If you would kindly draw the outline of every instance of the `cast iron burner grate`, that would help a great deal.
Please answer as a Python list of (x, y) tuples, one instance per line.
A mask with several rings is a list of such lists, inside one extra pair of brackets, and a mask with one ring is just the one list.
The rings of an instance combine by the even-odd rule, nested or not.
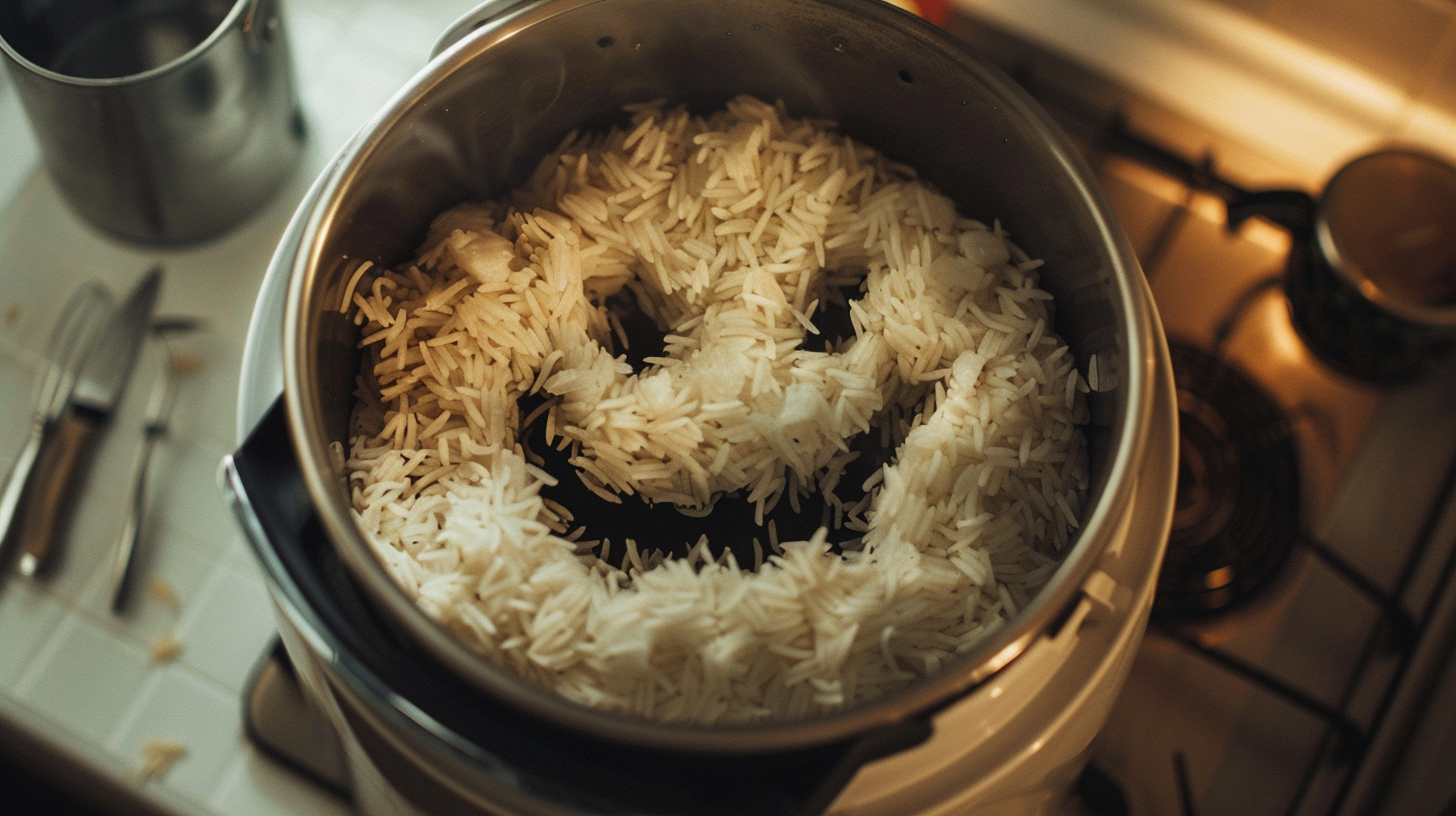
[[(1262, 812), (1286, 814), (1345, 814), (1361, 794), (1377, 804), (1386, 800), (1395, 770), (1372, 747), (1373, 738), (1389, 731), (1401, 740), (1413, 730), (1400, 720), (1396, 698), (1417, 673), (1417, 644), (1431, 633), (1442, 591), (1426, 595), (1416, 616), (1408, 611), (1423, 580), (1442, 587), (1456, 578), (1456, 552), (1435, 555), (1456, 491), (1456, 462), (1450, 462), (1440, 478), (1416, 533), (1408, 541), (1398, 576), (1385, 587), (1299, 525), (1300, 500), (1286, 502), (1277, 526), (1294, 525), (1273, 552), (1222, 559), (1234, 567), (1230, 574), (1207, 568), (1183, 574), (1205, 579), (1204, 592), (1190, 593), (1192, 614), (1177, 615), (1167, 611), (1180, 605), (1177, 589), (1165, 592), (1164, 583), (1180, 585), (1178, 567), (1165, 566), (1150, 629), (1234, 677), (1317, 718), (1326, 728), (1301, 769), (1281, 780), (1290, 786), (1282, 803), (1274, 798)], [(1282, 547), (1299, 550), (1380, 609), (1379, 620), (1362, 635), (1357, 655), (1333, 701), (1279, 675), (1263, 660), (1248, 660), (1203, 640), (1198, 622), (1213, 617), (1207, 583), (1237, 585), (1263, 572), (1277, 577), (1291, 552), (1278, 553)], [(1245, 199), (1249, 192), (1219, 174), (1211, 150), (1195, 161), (1140, 134), (1130, 126), (1120, 102), (1110, 108), (1086, 100), (1122, 97), (1122, 91), (1097, 84), (1091, 91), (1060, 88), (1055, 78), (1065, 73), (1053, 63), (1050, 79), (1013, 44), (1014, 54), (1002, 63), (1079, 143), (1094, 168), (1113, 155), (1152, 170), (1183, 187), (1188, 197), (1169, 211), (1137, 253), (1145, 274), (1153, 280), (1189, 218), (1192, 193), (1211, 196), (1227, 205)], [(1171, 350), (1180, 399), (1181, 442), (1185, 450), (1201, 445), (1222, 448), (1217, 426), (1204, 406), (1211, 402), (1220, 409), (1232, 403), (1239, 414), (1252, 409), (1224, 391), (1239, 391), (1238, 373), (1215, 355), (1176, 342)], [(1206, 533), (1237, 530), (1233, 512), (1201, 491), (1230, 474), (1207, 472), (1208, 458), (1195, 465), (1190, 457), (1183, 467), (1169, 560), (1220, 552)], [(1132, 811), (1114, 769), (1090, 765), (1074, 787), (1080, 811), (1106, 816), (1128, 816)], [(1237, 478), (1265, 482), (1256, 463), (1262, 458), (1292, 466), (1296, 441), (1291, 424), (1313, 416), (1296, 412), (1265, 425), (1250, 426), (1272, 437), (1255, 436), (1253, 460), (1244, 459)], [(1256, 299), (1284, 284), (1283, 272), (1254, 282), (1213, 328), (1212, 349), (1222, 349)], [(1186, 754), (1180, 747), (1171, 756), (1179, 815), (1197, 816)], [(1240, 778), (1261, 782), (1267, 769), (1259, 763), (1261, 745), (1234, 735), (1237, 755), (1249, 750), (1260, 781), (1247, 773)], [(1189, 390), (1188, 378), (1216, 373), (1214, 389)], [(1456, 816), (1455, 799), (1440, 810), (1446, 816)], [(1357, 796), (1356, 785), (1372, 781), (1374, 786)], [(1280, 488), (1298, 495), (1297, 480)], [(1244, 402), (1269, 402), (1264, 394)], [(1269, 497), (1255, 495), (1256, 504), (1264, 505)], [(1379, 699), (1369, 711), (1369, 694)]]
[(1154, 600), (1154, 614), (1165, 619), (1200, 618), (1239, 608), (1274, 583), (1299, 539), (1300, 488), (1297, 457), (1292, 431), (1284, 411), (1258, 386), (1231, 364), (1187, 343), (1173, 341), (1170, 347), (1179, 408), (1180, 445), (1177, 501), (1165, 559)]

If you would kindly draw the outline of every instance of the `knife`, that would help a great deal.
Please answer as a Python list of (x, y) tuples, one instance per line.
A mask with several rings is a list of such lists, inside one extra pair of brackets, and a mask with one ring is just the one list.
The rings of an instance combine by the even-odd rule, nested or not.
[(18, 570), (27, 577), (40, 576), (52, 559), (72, 512), (72, 496), (79, 473), (83, 471), (103, 427), (107, 424), (118, 405), (141, 346), (149, 332), (153, 312), (160, 292), (163, 269), (156, 265), (143, 277), (103, 330), (79, 369), (71, 394), (70, 402), (42, 451), (33, 475), (35, 492), (27, 497), (18, 533), (22, 552)]

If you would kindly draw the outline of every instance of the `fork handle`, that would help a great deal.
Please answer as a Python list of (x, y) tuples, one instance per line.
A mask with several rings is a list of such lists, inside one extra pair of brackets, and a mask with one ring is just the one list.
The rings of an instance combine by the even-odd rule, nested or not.
[(146, 429), (141, 449), (135, 464), (131, 481), (133, 491), (126, 518), (113, 555), (112, 573), (110, 589), (111, 605), (114, 612), (120, 612), (125, 604), (134, 559), (147, 505), (147, 484), (153, 450), (157, 441), (165, 432), (165, 428), (154, 425)]
[(28, 491), (21, 509), (19, 542), (23, 549), (19, 567), (22, 574), (32, 578), (45, 569), (53, 557), (74, 513), (74, 489), (101, 424), (73, 411), (67, 413), (58, 421), (51, 437), (42, 448), (33, 479), (33, 491)]
[(4, 484), (4, 490), (0, 494), (0, 554), (6, 551), (5, 544), (10, 541), (14, 532), (12, 525), (30, 479), (37, 457), (46, 434), (47, 425), (43, 422), (37, 421), (32, 423), (27, 439), (11, 469)]

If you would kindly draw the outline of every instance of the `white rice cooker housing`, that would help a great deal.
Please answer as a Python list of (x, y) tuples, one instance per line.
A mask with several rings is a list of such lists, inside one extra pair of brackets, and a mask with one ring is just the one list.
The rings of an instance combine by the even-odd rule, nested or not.
[[(1146, 315), (1153, 334), (1150, 387), (1151, 420), (1142, 457), (1136, 463), (1131, 496), (1109, 542), (1082, 581), (1075, 601), (1002, 669), (931, 717), (933, 735), (917, 745), (863, 765), (827, 808), (830, 814), (1037, 814), (1054, 809), (1082, 769), (1089, 744), (1108, 716), (1144, 634), (1171, 516), (1170, 485), (1176, 483), (1176, 403), (1166, 345), (1155, 315)], [(432, 812), (562, 814), (581, 812), (492, 785), (465, 753), (430, 742), (429, 728), (411, 730), (383, 717), (348, 684), (349, 658), (280, 581), (276, 569), (268, 569), (283, 642), (308, 693), (321, 705), (345, 747), (356, 806), (370, 816)], [(293, 263), (318, 196), (331, 172), (326, 171), (300, 206), (267, 273), (253, 317), (243, 361), (238, 410), (240, 445), (275, 404), (283, 389), (283, 327)], [(238, 510), (265, 563), (270, 558), (265, 536), (245, 505)], [(247, 504), (231, 469), (227, 472), (233, 494)], [(389, 700), (398, 711), (410, 711), (408, 701)], [(641, 783), (651, 785), (650, 771)]]
[[(1164, 486), (1176, 480), (1176, 407), (1171, 371), (1160, 335), (1154, 398), (1158, 406), (1130, 511), (1121, 520), (1120, 531), (1082, 587), (1082, 597), (1065, 620), (971, 694), (934, 716), (934, 735), (921, 745), (864, 765), (828, 809), (837, 816), (904, 816), (908, 814), (979, 814), (1013, 816), (1044, 813), (1056, 807), (1083, 767), (1087, 748), (1108, 717), (1144, 634), (1172, 509), (1159, 504)], [(277, 607), (284, 643), (309, 694), (321, 704), (345, 746), (356, 804), (369, 816), (425, 813), (391, 783), (389, 763), (370, 755), (356, 733), (359, 711), (350, 722), (335, 685), (327, 679), (330, 650), (298, 611), (281, 601)], [(267, 274), (252, 320), (244, 354), (238, 408), (240, 444), (282, 392), (281, 328), (289, 265), (301, 226), (295, 217)], [(438, 783), (469, 797), (456, 780), (444, 773)], [(481, 813), (498, 811), (503, 802), (482, 803)], [(522, 802), (521, 812), (544, 812)], [(311, 194), (299, 211), (307, 213)]]

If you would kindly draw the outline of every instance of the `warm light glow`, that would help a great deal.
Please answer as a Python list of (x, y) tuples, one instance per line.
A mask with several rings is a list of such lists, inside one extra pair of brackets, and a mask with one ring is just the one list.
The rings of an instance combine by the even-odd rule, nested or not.
[(1006, 646), (990, 661), (989, 665), (998, 668), (1003, 667), (1008, 664), (1021, 653), (1022, 647), (1015, 643)]
[[(1257, 218), (1248, 219), (1240, 228), (1239, 236), (1243, 239), (1256, 244), (1278, 255), (1283, 256), (1289, 251), (1291, 243), (1290, 237), (1284, 229)], [(1223, 220), (1224, 210), (1221, 202), (1217, 204), (1219, 221)]]
[(1211, 589), (1217, 589), (1225, 587), (1232, 583), (1234, 575), (1233, 567), (1223, 567), (1208, 574), (1205, 578), (1204, 583), (1206, 588)]
[[(1184, 204), (1187, 197), (1187, 188), (1180, 182), (1131, 159), (1111, 154), (1106, 159), (1110, 175), (1114, 175), (1125, 180), (1142, 191), (1174, 205)], [(1223, 217), (1221, 212), (1216, 220), (1221, 222)]]
[(1288, 308), (1281, 289), (1267, 297), (1252, 310), (1251, 319), (1259, 324), (1258, 335), (1266, 346), (1263, 357), (1280, 365), (1301, 365), (1307, 360), (1308, 352), (1289, 319)]

